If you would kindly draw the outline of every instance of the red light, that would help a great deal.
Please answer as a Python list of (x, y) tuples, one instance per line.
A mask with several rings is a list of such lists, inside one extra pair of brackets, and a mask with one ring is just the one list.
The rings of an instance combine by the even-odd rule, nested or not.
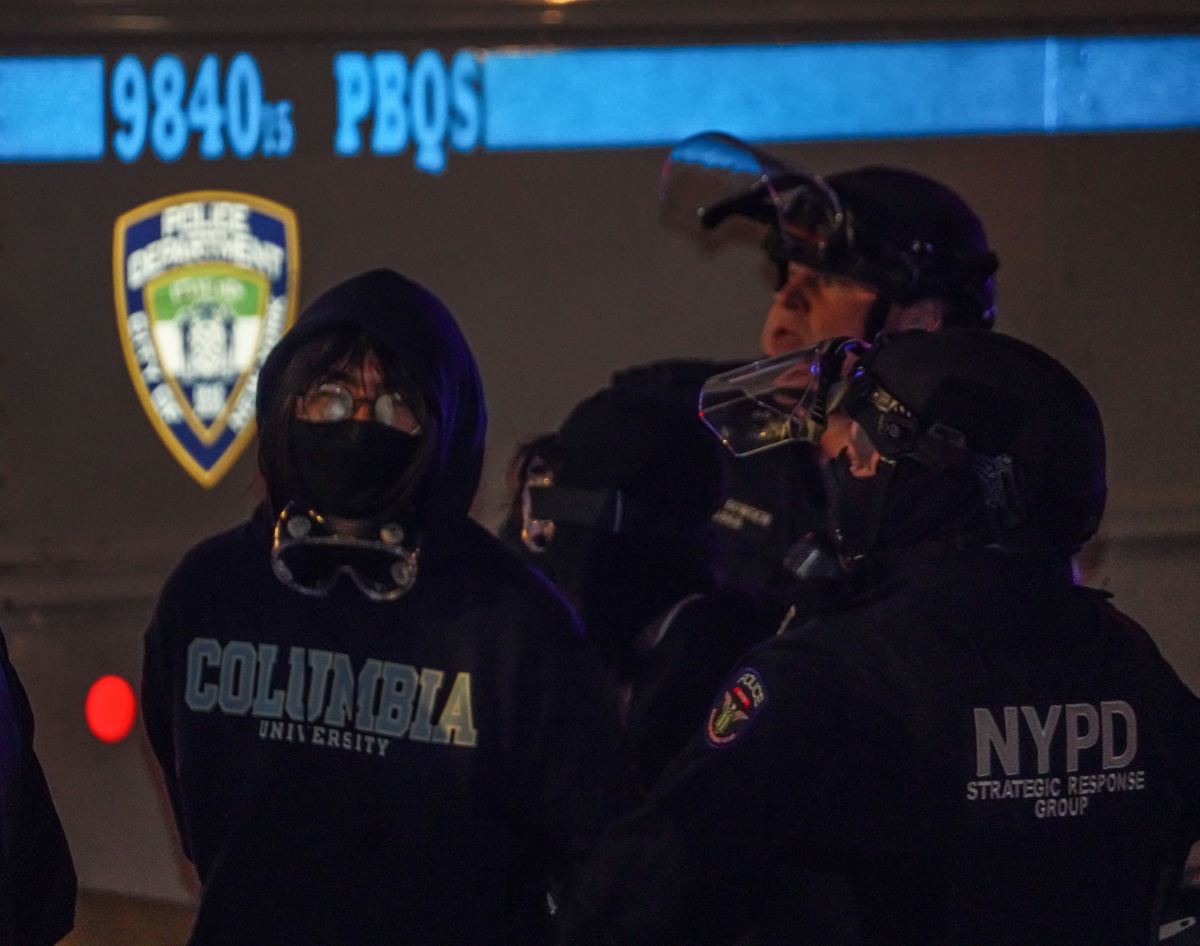
[(749, 708), (751, 704), (750, 699), (745, 694), (740, 687), (734, 687), (734, 693), (742, 703), (744, 707)]
[(85, 715), (92, 734), (101, 741), (113, 743), (123, 740), (131, 731), (136, 715), (136, 699), (129, 683), (122, 677), (115, 675), (106, 675), (95, 681), (89, 690), (85, 704)]

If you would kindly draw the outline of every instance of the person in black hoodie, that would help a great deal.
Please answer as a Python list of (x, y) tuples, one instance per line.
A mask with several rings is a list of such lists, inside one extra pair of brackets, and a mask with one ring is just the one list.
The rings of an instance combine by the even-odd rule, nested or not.
[(73, 929), (77, 883), (69, 848), (33, 746), (34, 721), (28, 700), (11, 662), (4, 639), (0, 634), (0, 943), (24, 946), (52, 946)]
[[(752, 651), (717, 692), (706, 721), (642, 808), (616, 825), (593, 854), (565, 909), (563, 944), (921, 944), (925, 946), (1131, 946), (1156, 942), (1164, 901), (1177, 883), (1190, 845), (1200, 837), (1200, 702), (1162, 657), (1146, 632), (1094, 590), (1075, 585), (1069, 556), (1097, 529), (1105, 503), (1104, 439), (1097, 407), (1082, 385), (1050, 356), (1016, 339), (979, 330), (951, 329), (828, 346), (816, 363), (801, 355), (773, 386), (742, 384), (762, 410), (745, 412), (745, 397), (712, 402), (705, 418), (728, 444), (757, 444), (799, 436), (821, 444), (840, 557), (856, 579), (857, 596), (838, 610), (796, 624)], [(797, 868), (815, 869), (850, 902), (835, 939), (815, 932), (827, 904), (791, 884)]]
[(547, 938), (550, 896), (625, 801), (627, 779), (611, 698), (571, 612), (552, 590), (467, 516), (481, 468), (486, 412), (475, 362), (451, 314), (431, 292), (393, 271), (372, 270), (320, 295), (267, 358), (258, 380), (259, 462), (268, 497), (251, 521), (193, 548), (168, 580), (146, 635), (143, 698), (145, 725), (163, 771), (184, 847), (203, 884), (191, 946), (339, 944), (532, 944)]
[(724, 452), (689, 407), (652, 388), (632, 385), (603, 388), (576, 405), (555, 434), (534, 440), (516, 454), (514, 496), (502, 535), (559, 586), (580, 614), (586, 634), (597, 643), (619, 694), (622, 720), (635, 769), (644, 787), (652, 785), (702, 720), (714, 690), (744, 652), (777, 629), (765, 623), (748, 595), (722, 587), (716, 568), (717, 547), (711, 518), (725, 496)]

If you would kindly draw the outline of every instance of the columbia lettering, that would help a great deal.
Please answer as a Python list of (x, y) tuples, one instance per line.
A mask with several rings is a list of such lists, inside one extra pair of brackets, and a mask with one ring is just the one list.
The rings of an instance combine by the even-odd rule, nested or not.
[[(211, 638), (195, 638), (188, 647), (185, 703), (193, 712), (245, 716), (265, 721), (287, 721), (288, 725), (259, 725), (259, 738), (350, 748), (370, 754), (384, 755), (388, 739), (405, 739), (474, 749), (478, 742), (472, 703), (471, 673), (446, 671), (369, 658), (356, 667), (350, 655), (318, 649), (287, 648), (281, 660), (278, 645), (233, 641), (223, 644)], [(357, 734), (372, 739), (341, 739), (340, 729), (347, 738)], [(443, 694), (443, 684), (449, 676), (453, 682)]]

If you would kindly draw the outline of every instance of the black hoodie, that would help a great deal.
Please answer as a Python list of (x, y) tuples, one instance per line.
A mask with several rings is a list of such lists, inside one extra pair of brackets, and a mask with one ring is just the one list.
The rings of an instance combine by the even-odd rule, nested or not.
[(267, 403), (289, 357), (310, 337), (344, 323), (357, 324), (401, 359), (433, 413), (439, 442), (424, 496), (422, 561), (414, 589), (393, 603), (372, 602), (343, 580), (327, 598), (308, 598), (286, 587), (270, 571), (270, 518), (264, 514), (193, 549), (169, 579), (147, 633), (143, 689), (145, 724), (162, 767), (186, 852), (204, 886), (191, 945), (205, 944), (529, 944), (541, 940), (546, 883), (583, 854), (625, 798), (626, 775), (618, 749), (615, 718), (596, 663), (562, 601), (466, 514), (479, 477), (486, 414), (474, 359), (450, 313), (432, 294), (396, 273), (377, 269), (322, 294), (268, 358), (260, 375), (259, 405)]

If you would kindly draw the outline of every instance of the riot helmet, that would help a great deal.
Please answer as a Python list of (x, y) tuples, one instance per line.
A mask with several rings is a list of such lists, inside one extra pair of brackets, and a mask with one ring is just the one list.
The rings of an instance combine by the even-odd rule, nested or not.
[(722, 132), (707, 132), (681, 141), (671, 151), (664, 166), (661, 193), (666, 221), (711, 231), (728, 231), (733, 238), (756, 231), (783, 284), (790, 261), (873, 288), (880, 295), (863, 334), (871, 338), (881, 329), (891, 304), (908, 305), (928, 298), (944, 302), (943, 325), (989, 328), (995, 319), (994, 274), (999, 264), (978, 217), (953, 189), (911, 170), (873, 165), (824, 177), (788, 163)]
[(881, 336), (876, 344), (841, 338), (712, 378), (701, 394), (701, 416), (731, 449), (745, 454), (791, 440), (822, 443), (832, 531), (844, 561), (852, 563), (882, 549), (897, 549), (936, 539), (957, 546), (988, 545), (1015, 552), (1074, 553), (1097, 529), (1106, 499), (1104, 435), (1098, 409), (1086, 389), (1065, 367), (1032, 345), (997, 333), (968, 329), (950, 329), (935, 334), (916, 331)]

